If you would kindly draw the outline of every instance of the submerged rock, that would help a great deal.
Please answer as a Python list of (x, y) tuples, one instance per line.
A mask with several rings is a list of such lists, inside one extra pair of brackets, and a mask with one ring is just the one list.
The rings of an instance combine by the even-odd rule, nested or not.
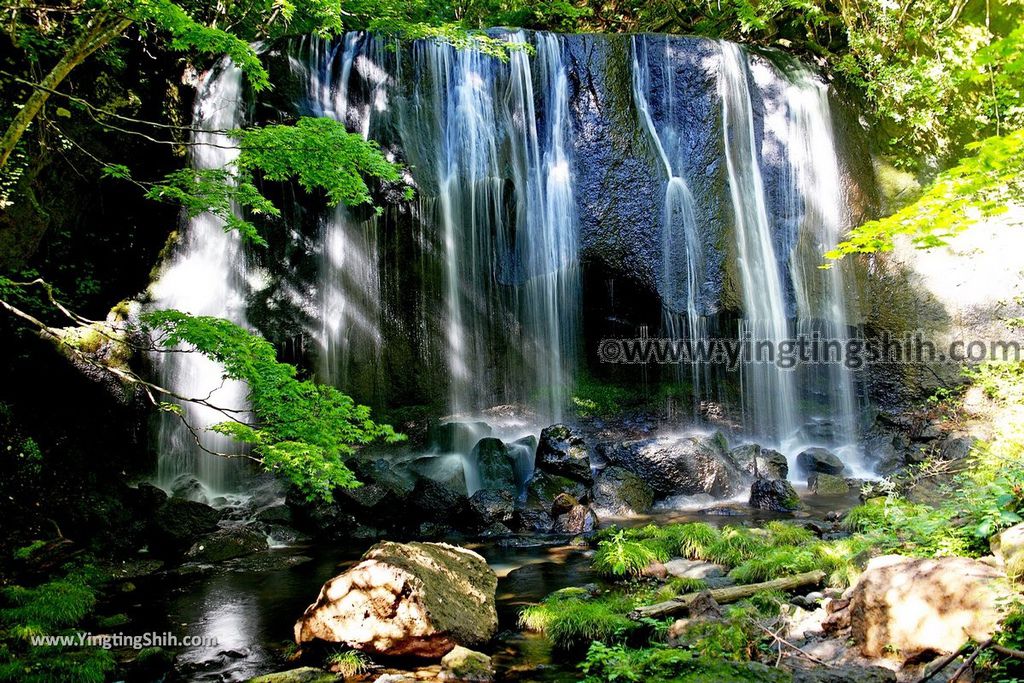
[(581, 482), (589, 486), (593, 481), (589, 453), (585, 442), (581, 434), (564, 424), (556, 424), (542, 430), (536, 457), (536, 468), (551, 474), (561, 476)]
[(865, 657), (898, 656), (903, 662), (926, 653), (940, 654), (956, 652), (966, 641), (985, 642), (995, 632), (1011, 593), (1002, 572), (979, 561), (960, 557), (925, 559), (889, 555), (873, 558), (849, 592), (849, 607), (851, 635)]
[(640, 477), (624, 468), (613, 466), (602, 470), (596, 478), (592, 491), (593, 506), (600, 515), (612, 517), (624, 517), (648, 512), (654, 504), (654, 490)]
[(730, 450), (730, 453), (738, 465), (749, 474), (756, 478), (777, 479), (787, 479), (789, 470), (788, 461), (784, 455), (777, 451), (763, 447), (757, 444), (746, 444)]
[(316, 602), (309, 607), (295, 625), (295, 641), (301, 645), (316, 640), (339, 643), (377, 655), (440, 658), (458, 646), (475, 646), (489, 641), (498, 629), (494, 597), (498, 578), (479, 554), (463, 548), (441, 543), (401, 543), (383, 542), (371, 548), (356, 566), (325, 583)]
[(834, 475), (838, 475), (842, 473), (845, 468), (841, 460), (830, 451), (824, 448), (817, 447), (813, 447), (805, 450), (798, 455), (796, 461), (798, 469), (808, 475), (817, 472)]
[(724, 437), (717, 433), (712, 436), (674, 436), (624, 442), (605, 447), (604, 453), (611, 463), (634, 473), (650, 486), (658, 499), (676, 495), (708, 494), (720, 498), (733, 496), (741, 492), (751, 480), (751, 476), (741, 469), (726, 449)]
[(787, 480), (775, 479), (758, 479), (751, 484), (749, 503), (752, 508), (781, 512), (788, 512), (798, 509), (800, 505), (800, 500), (794, 488)]

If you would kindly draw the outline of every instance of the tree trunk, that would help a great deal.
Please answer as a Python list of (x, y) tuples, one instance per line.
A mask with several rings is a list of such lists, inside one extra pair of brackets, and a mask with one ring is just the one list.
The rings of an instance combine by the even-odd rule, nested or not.
[(131, 20), (118, 17), (110, 18), (100, 16), (94, 26), (81, 35), (33, 91), (13, 119), (0, 141), (0, 168), (4, 167), (19, 141), (47, 101), (50, 95), (71, 72), (75, 68), (97, 50), (103, 47), (125, 31), (132, 24)]
[(761, 583), (733, 586), (687, 594), (662, 603), (638, 608), (628, 615), (635, 620), (646, 618), (659, 619), (684, 613), (688, 611), (691, 604), (698, 596), (708, 592), (718, 604), (726, 604), (750, 597), (763, 590), (779, 590), (786, 591), (819, 584), (825, 579), (825, 572), (819, 570), (782, 578)]

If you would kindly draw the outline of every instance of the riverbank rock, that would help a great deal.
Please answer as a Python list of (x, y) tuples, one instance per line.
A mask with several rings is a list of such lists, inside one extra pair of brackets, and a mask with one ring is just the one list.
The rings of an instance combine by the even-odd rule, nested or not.
[(542, 430), (536, 454), (536, 468), (551, 474), (566, 477), (590, 486), (593, 482), (589, 453), (585, 442), (581, 434), (564, 424), (556, 424)]
[(807, 481), (808, 490), (815, 494), (825, 496), (841, 496), (849, 493), (849, 485), (846, 480), (841, 477), (820, 472), (815, 472), (810, 475)]
[(838, 475), (842, 473), (844, 469), (844, 465), (840, 459), (830, 451), (824, 448), (813, 447), (805, 450), (798, 455), (796, 460), (797, 466), (802, 472), (808, 475), (817, 472), (834, 475)]
[(721, 498), (739, 494), (749, 483), (752, 477), (739, 467), (727, 450), (724, 436), (717, 434), (710, 436), (672, 436), (624, 442), (605, 446), (602, 451), (610, 462), (637, 475), (653, 489), (657, 499), (678, 495), (708, 494)]
[(873, 558), (849, 593), (850, 635), (865, 657), (882, 657), (896, 654), (904, 661), (929, 653), (942, 654), (957, 651), (968, 639), (982, 643), (992, 636), (1002, 615), (1002, 605), (1011, 594), (1003, 573), (979, 561), (960, 557), (921, 559), (890, 555)]
[(599, 515), (610, 517), (625, 517), (649, 512), (654, 502), (654, 490), (640, 477), (624, 468), (613, 466), (605, 469), (596, 477), (592, 492), (593, 505)]
[(758, 479), (751, 484), (749, 504), (752, 508), (781, 512), (788, 512), (798, 509), (800, 505), (800, 499), (792, 485), (787, 480), (777, 479)]
[(461, 646), (457, 646), (441, 659), (441, 670), (439, 678), (446, 681), (487, 682), (495, 680), (491, 657), (479, 652)]
[(784, 455), (777, 451), (763, 447), (757, 444), (746, 444), (730, 450), (731, 455), (739, 467), (755, 478), (778, 479), (787, 479), (789, 471), (788, 461)]
[(1019, 580), (1024, 574), (1024, 523), (1020, 523), (1014, 526), (1004, 530), (990, 540), (990, 546), (993, 554), (1002, 565), (1010, 579)]
[(442, 543), (407, 543), (382, 542), (372, 547), (355, 567), (325, 583), (316, 602), (309, 606), (294, 627), (295, 641), (301, 645), (316, 640), (339, 643), (377, 655), (440, 658), (459, 645), (474, 646), (490, 641), (498, 628), (494, 597), (498, 578), (480, 555), (467, 549)]

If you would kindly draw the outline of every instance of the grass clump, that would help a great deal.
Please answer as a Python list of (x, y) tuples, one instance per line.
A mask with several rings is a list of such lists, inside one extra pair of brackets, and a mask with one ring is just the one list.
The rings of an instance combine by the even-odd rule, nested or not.
[(726, 680), (732, 683), (758, 682), (771, 683), (782, 683), (790, 680), (790, 676), (777, 669), (749, 662), (732, 662), (720, 658), (703, 657), (688, 649), (674, 648), (658, 645), (646, 648), (629, 648), (622, 645), (608, 646), (602, 643), (593, 643), (588, 651), (585, 661), (580, 664), (586, 683), (611, 682), (670, 681), (677, 683), (719, 683)]
[(636, 606), (634, 600), (627, 596), (613, 594), (602, 598), (581, 597), (577, 594), (560, 592), (551, 595), (539, 604), (527, 607), (520, 614), (519, 625), (526, 630), (543, 633), (559, 650), (574, 650), (595, 641), (610, 642), (623, 639), (638, 628), (638, 624), (625, 616)]
[(361, 652), (354, 650), (340, 650), (328, 654), (325, 659), (325, 663), (332, 672), (339, 674), (346, 679), (355, 677), (368, 672), (371, 667), (371, 663), (368, 657)]

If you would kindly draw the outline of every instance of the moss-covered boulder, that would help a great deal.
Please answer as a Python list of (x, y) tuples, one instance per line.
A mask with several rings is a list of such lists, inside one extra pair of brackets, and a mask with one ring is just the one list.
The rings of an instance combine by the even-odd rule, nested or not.
[(372, 547), (356, 566), (325, 583), (316, 602), (309, 606), (294, 627), (295, 640), (300, 645), (314, 641), (338, 643), (377, 655), (440, 658), (459, 645), (474, 646), (490, 641), (497, 629), (495, 598), (497, 577), (480, 555), (467, 549), (442, 543), (408, 543), (382, 542)]
[(751, 485), (749, 503), (751, 508), (781, 512), (793, 511), (799, 508), (800, 500), (794, 488), (788, 481), (779, 479), (757, 479)]
[(470, 454), (470, 461), (476, 463), (479, 476), (480, 489), (508, 491), (515, 493), (517, 489), (517, 480), (514, 463), (514, 457), (510, 452), (508, 447), (500, 439), (492, 437), (486, 437), (477, 442)]
[(439, 678), (446, 681), (482, 682), (488, 682), (494, 680), (494, 671), (491, 658), (485, 654), (461, 646), (457, 646), (441, 659), (441, 670)]
[(850, 486), (844, 478), (820, 472), (817, 472), (810, 475), (807, 482), (808, 488), (812, 493), (824, 496), (842, 496), (849, 493)]
[(191, 546), (185, 555), (188, 560), (198, 562), (218, 562), (254, 554), (268, 549), (268, 542), (265, 534), (252, 528), (242, 527), (222, 529), (202, 537)]
[(593, 506), (599, 515), (610, 517), (623, 517), (647, 513), (654, 503), (654, 491), (642, 478), (624, 468), (612, 466), (605, 469), (596, 477), (592, 492)]
[(249, 683), (332, 683), (343, 680), (339, 675), (333, 674), (317, 668), (307, 666), (276, 673), (269, 674), (250, 679)]

